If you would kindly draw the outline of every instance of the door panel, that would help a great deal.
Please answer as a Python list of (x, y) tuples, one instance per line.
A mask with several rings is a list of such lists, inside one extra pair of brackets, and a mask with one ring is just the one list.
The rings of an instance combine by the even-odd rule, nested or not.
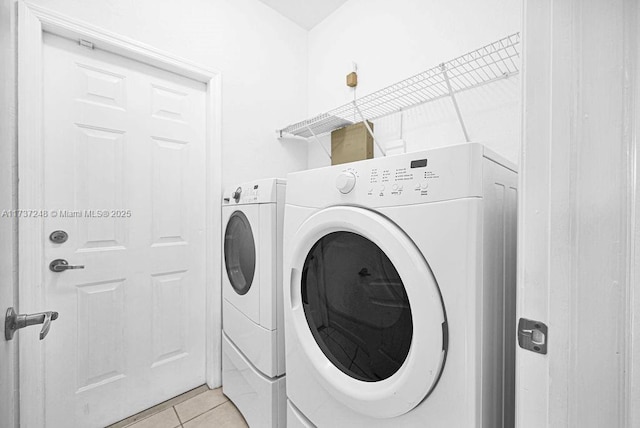
[(187, 230), (187, 220), (183, 205), (188, 201), (185, 176), (189, 171), (189, 147), (187, 142), (181, 141), (172, 141), (155, 137), (152, 139), (153, 179), (153, 209), (152, 216), (154, 245), (169, 245), (184, 244), (188, 243)]
[(125, 360), (122, 346), (121, 335), (123, 330), (122, 317), (116, 317), (112, 321), (112, 314), (123, 313), (125, 309), (124, 302), (125, 280), (117, 280), (100, 283), (76, 285), (77, 314), (77, 342), (78, 362), (77, 391), (81, 392), (98, 387), (103, 384), (116, 381), (124, 377), (125, 369), (124, 364)]
[(172, 313), (174, 307), (184, 307), (189, 279), (185, 270), (181, 272), (154, 275), (152, 288), (153, 302), (153, 323), (152, 327), (153, 335), (153, 367), (170, 362), (176, 359), (184, 357), (187, 353), (185, 332), (187, 327), (184, 318), (175, 319), (166, 315)]
[[(205, 85), (104, 51), (82, 48), (77, 43), (44, 33), (44, 206), (51, 214), (44, 220), (45, 238), (54, 230), (67, 230), (70, 239), (61, 245), (45, 241), (42, 265), (32, 267), (44, 271), (44, 299), (46, 306), (61, 312), (46, 341), (45, 386), (47, 426), (105, 426), (204, 383), (205, 377), (205, 268), (204, 226), (205, 222)], [(49, 261), (64, 258), (72, 265), (85, 265), (84, 269), (55, 273), (48, 270)]]
[[(75, 148), (78, 158), (85, 161), (76, 164), (76, 177), (84, 177), (77, 185), (78, 198), (90, 207), (118, 207), (125, 206), (124, 193), (125, 186), (123, 173), (124, 149), (124, 134), (118, 132), (78, 127), (76, 129)], [(126, 236), (125, 223), (114, 218), (98, 222), (80, 222), (78, 231), (81, 241), (79, 249), (100, 251), (105, 249), (124, 246)]]

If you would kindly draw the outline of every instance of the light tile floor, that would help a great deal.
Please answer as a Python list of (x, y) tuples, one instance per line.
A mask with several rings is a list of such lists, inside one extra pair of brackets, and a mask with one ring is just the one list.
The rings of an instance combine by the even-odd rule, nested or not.
[(203, 428), (207, 427), (226, 428), (247, 428), (248, 426), (240, 413), (233, 404), (222, 392), (221, 388), (210, 390), (204, 385), (193, 390), (153, 407), (110, 426), (106, 428)]

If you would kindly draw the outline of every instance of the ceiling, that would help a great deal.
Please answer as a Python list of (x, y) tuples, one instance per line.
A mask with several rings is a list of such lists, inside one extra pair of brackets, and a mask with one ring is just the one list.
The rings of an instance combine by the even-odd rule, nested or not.
[(348, 0), (259, 0), (277, 11), (281, 14), (290, 19), (305, 29), (309, 30), (323, 20)]

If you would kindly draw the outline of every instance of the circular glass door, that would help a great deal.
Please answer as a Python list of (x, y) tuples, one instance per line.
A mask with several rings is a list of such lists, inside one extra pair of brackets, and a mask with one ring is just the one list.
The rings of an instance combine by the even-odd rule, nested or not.
[[(285, 310), (289, 311), (287, 328), (294, 332), (300, 351), (295, 357), (304, 359), (318, 381), (339, 401), (357, 412), (379, 418), (392, 418), (408, 412), (425, 399), (436, 386), (446, 360), (448, 330), (445, 311), (437, 282), (420, 249), (398, 226), (387, 217), (363, 208), (346, 206), (324, 208), (308, 217), (293, 234), (285, 254), (285, 271), (291, 282), (284, 289)], [(412, 221), (411, 216), (404, 215), (403, 221)]]
[(225, 265), (228, 277), (233, 288), (239, 295), (243, 295), (248, 292), (252, 284), (255, 272), (256, 258), (256, 252), (253, 233), (249, 222), (245, 214), (240, 211), (235, 211), (230, 217), (226, 227), (224, 245)]
[(410, 304), (401, 278), (393, 264), (381, 249), (369, 239), (352, 232), (340, 231), (326, 235), (316, 242), (308, 254), (304, 263), (301, 281), (302, 302), (307, 322), (317, 344), (328, 359), (345, 374), (362, 381), (373, 382), (387, 379), (399, 370), (407, 356), (412, 342), (413, 328)]

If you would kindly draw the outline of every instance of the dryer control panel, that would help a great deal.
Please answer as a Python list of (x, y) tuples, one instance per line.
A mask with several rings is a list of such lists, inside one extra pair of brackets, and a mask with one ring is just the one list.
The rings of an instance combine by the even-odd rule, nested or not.
[(441, 179), (441, 170), (433, 158), (430, 166), (429, 162), (429, 156), (424, 158), (408, 160), (404, 165), (393, 165), (389, 167), (373, 167), (368, 170), (367, 195), (379, 197), (384, 197), (386, 194), (394, 196), (400, 196), (407, 193), (423, 198), (429, 196), (429, 186), (436, 190)]
[(372, 159), (364, 161), (290, 174), (288, 179), (287, 204), (316, 207), (328, 206), (338, 204), (350, 204), (377, 207), (412, 204), (482, 196), (482, 167), (484, 159), (484, 146), (475, 142), (425, 151)]
[[(394, 201), (406, 203), (418, 202), (428, 200), (430, 195), (438, 193), (439, 183), (442, 179), (442, 166), (438, 167), (437, 159), (432, 158), (430, 166), (429, 157), (416, 159), (412, 157), (401, 156), (406, 159), (393, 159), (395, 162), (385, 162), (380, 165), (371, 165), (351, 166), (346, 168), (337, 175), (336, 184), (340, 192), (345, 194), (355, 189), (357, 181), (358, 192), (367, 196), (367, 201), (391, 198), (389, 202), (393, 203)], [(461, 178), (464, 179), (467, 174), (459, 172), (458, 177), (449, 177), (449, 182), (454, 182)], [(349, 185), (346, 190), (340, 186), (344, 181)], [(450, 169), (445, 165), (445, 169)]]

